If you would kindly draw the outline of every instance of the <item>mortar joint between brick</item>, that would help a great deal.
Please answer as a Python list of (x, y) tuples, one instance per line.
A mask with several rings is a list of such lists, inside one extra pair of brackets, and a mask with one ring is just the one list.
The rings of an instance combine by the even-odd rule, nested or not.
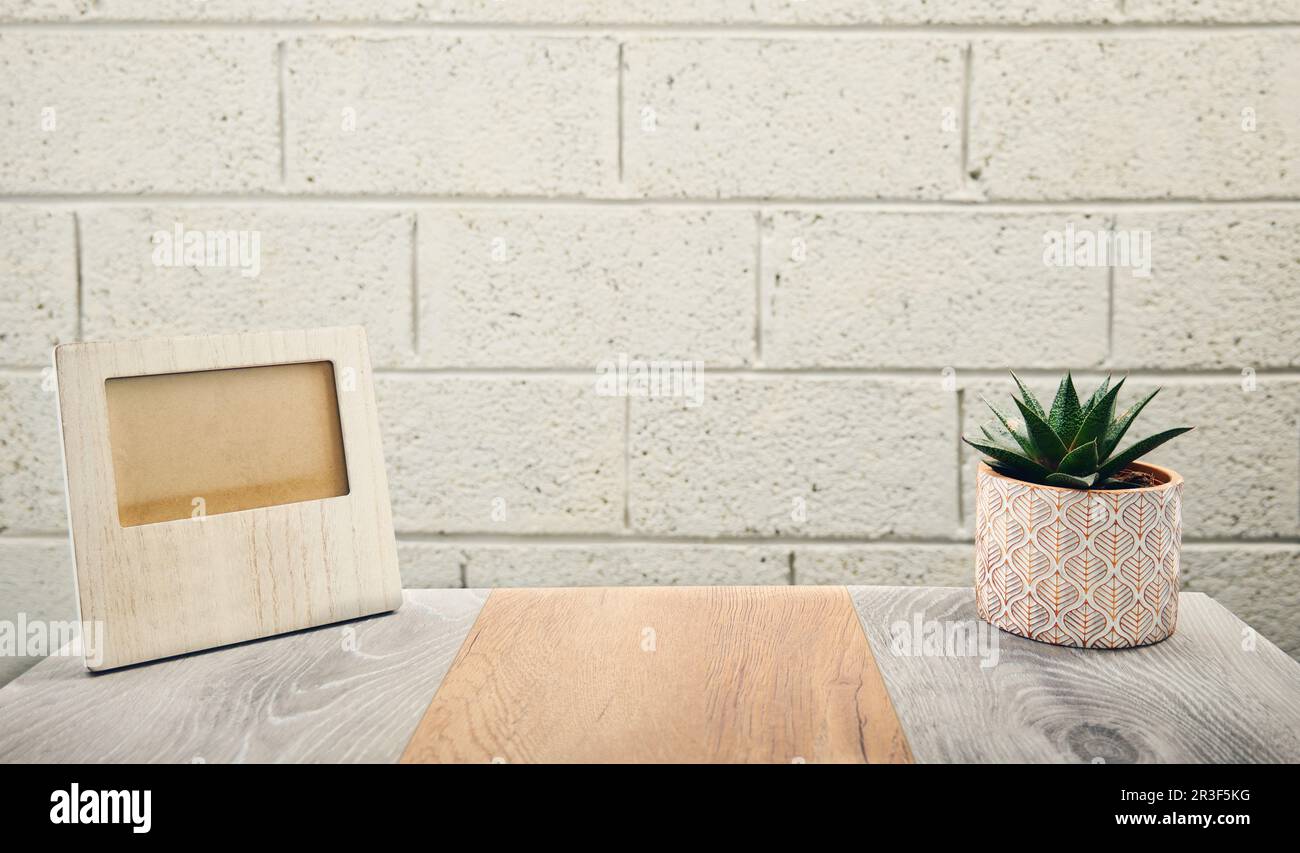
[(419, 212), (413, 212), (412, 217), (410, 235), (410, 290), (411, 326), (410, 330), (412, 353), (418, 357), (420, 349), (421, 304), (418, 260), (419, 256)]
[[(520, 533), (443, 533), (400, 530), (394, 535), (398, 542), (470, 547), (514, 546), (527, 547), (538, 545), (562, 547), (581, 546), (655, 546), (780, 547), (784, 549), (815, 548), (888, 548), (914, 547), (919, 549), (971, 545), (974, 537), (885, 537), (841, 536), (833, 537), (664, 535), (646, 534)], [(1268, 548), (1289, 549), (1300, 548), (1300, 535), (1257, 536), (1184, 536), (1183, 544), (1192, 548)], [(66, 530), (43, 530), (10, 528), (0, 532), (0, 544), (17, 545), (39, 542), (65, 542), (69, 534)]]
[(881, 197), (744, 196), (687, 198), (662, 196), (502, 195), (417, 193), (313, 192), (267, 192), (98, 192), (0, 193), (0, 205), (35, 205), (56, 208), (137, 208), (164, 205), (193, 206), (232, 206), (381, 209), (407, 208), (417, 205), (433, 208), (561, 208), (577, 210), (595, 210), (611, 208), (642, 208), (690, 210), (753, 209), (757, 204), (792, 212), (841, 211), (955, 214), (1024, 213), (1069, 211), (1085, 214), (1109, 212), (1117, 208), (1141, 210), (1148, 213), (1194, 210), (1224, 211), (1260, 208), (1281, 211), (1300, 210), (1300, 196), (1260, 196), (1214, 199), (1198, 197), (1139, 198), (1114, 197), (976, 200)]
[(84, 284), (83, 253), (79, 212), (72, 211), (75, 286), (74, 299), (75, 316), (74, 321), (74, 332), (75, 340), (79, 341), (83, 339), (84, 333)]
[[(1115, 299), (1116, 277), (1116, 267), (1111, 263), (1107, 268), (1107, 320), (1105, 365), (1110, 366), (1114, 364)], [(1109, 219), (1107, 227), (1110, 232), (1114, 233), (1118, 222), (1118, 214), (1112, 214)]]
[(755, 213), (755, 252), (754, 256), (755, 274), (754, 367), (759, 367), (763, 365), (765, 327), (764, 318), (767, 302), (763, 272), (763, 228), (764, 210), (760, 207)]
[(970, 170), (969, 156), (972, 92), (973, 62), (973, 42), (967, 41), (963, 50), (963, 67), (961, 115), (960, 167), (961, 173), (961, 187), (966, 188), (969, 182)]
[(622, 520), (623, 528), (626, 532), (631, 529), (630, 518), (630, 471), (631, 449), (631, 396), (624, 396), (623, 438), (623, 509)]
[[(932, 376), (937, 367), (911, 368), (865, 368), (717, 368), (709, 371), (710, 376), (719, 379), (747, 379), (769, 381), (774, 379), (910, 381)], [(378, 376), (442, 379), (517, 381), (521, 379), (590, 380), (590, 367), (525, 368), (504, 366), (476, 368), (404, 367), (377, 365), (373, 371)], [(1240, 366), (1218, 368), (1150, 368), (1134, 367), (1125, 371), (1134, 380), (1151, 380), (1226, 383), (1237, 384), (1240, 380)], [(1079, 369), (1076, 365), (1064, 365), (1027, 368), (1017, 371), (1022, 378), (1057, 379), (1068, 370), (1073, 370), (1077, 379), (1099, 379), (1112, 369), (1104, 367)], [(1256, 374), (1287, 382), (1300, 381), (1300, 371), (1293, 367), (1269, 366), (1255, 368)], [(990, 367), (959, 367), (967, 378), (1003, 381), (1006, 377), (1005, 369)], [(41, 364), (0, 363), (0, 375), (32, 376), (44, 368)]]
[(1075, 36), (1083, 39), (1117, 35), (1143, 36), (1189, 32), (1255, 32), (1294, 31), (1300, 28), (1300, 20), (1215, 20), (1103, 21), (1068, 23), (1045, 21), (1018, 23), (776, 23), (692, 22), (662, 23), (629, 21), (586, 24), (568, 22), (375, 20), (371, 21), (314, 21), (283, 18), (253, 21), (223, 20), (33, 20), (0, 22), (0, 31), (70, 33), (83, 34), (108, 31), (241, 33), (258, 32), (286, 36), (348, 36), (356, 38), (391, 38), (394, 34), (520, 36), (589, 38), (593, 37), (790, 38), (928, 38), (969, 36), (1028, 39), (1050, 36)]
[(624, 117), (624, 52), (625, 46), (624, 41), (619, 41), (617, 52), (616, 85), (616, 108), (617, 170), (619, 183), (623, 184), (625, 172), (624, 160), (625, 142)]
[(955, 439), (956, 467), (955, 487), (956, 493), (956, 515), (959, 531), (964, 533), (965, 527), (964, 504), (964, 474), (962, 442), (962, 435), (964, 415), (964, 389), (959, 387), (955, 389), (955, 409), (956, 431)]
[(285, 40), (279, 40), (276, 45), (277, 91), (278, 130), (279, 138), (279, 175), (281, 189), (285, 188), (287, 183), (287, 126), (286, 103), (286, 44)]
[[(900, 536), (878, 537), (869, 536), (695, 535), (644, 534), (635, 532), (585, 533), (424, 532), (413, 530), (398, 530), (395, 535), (399, 542), (448, 545), (463, 547), (587, 547), (604, 546), (637, 547), (643, 546), (744, 548), (749, 547), (775, 547), (783, 550), (813, 548), (922, 549), (967, 546), (973, 543), (973, 535), (946, 537)], [(1183, 545), (1193, 547), (1221, 547), (1300, 548), (1300, 535), (1183, 537)], [(0, 542), (23, 539), (66, 540), (67, 531), (7, 531), (0, 534)]]

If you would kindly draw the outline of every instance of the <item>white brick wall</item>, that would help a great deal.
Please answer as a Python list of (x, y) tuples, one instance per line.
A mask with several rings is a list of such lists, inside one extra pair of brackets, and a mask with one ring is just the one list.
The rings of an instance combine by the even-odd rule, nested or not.
[(625, 176), (628, 191), (648, 196), (721, 197), (880, 197), (936, 199), (960, 187), (960, 134), (943, 130), (943, 109), (958, 109), (962, 100), (961, 42), (854, 38), (832, 39), (631, 39), (623, 50), (624, 82), (623, 120)]
[[(512, 35), (408, 36), (394, 38), (305, 38), (289, 40), (284, 47), (285, 188), (298, 191), (388, 193), (427, 192), (503, 195), (579, 195), (602, 190), (617, 177), (617, 84), (608, 69), (617, 62), (617, 42), (607, 38), (544, 38)], [(355, 118), (355, 131), (343, 131), (344, 119)]]
[(629, 528), (655, 535), (926, 537), (952, 535), (955, 528), (954, 468), (956, 417), (952, 396), (909, 380), (779, 378), (708, 379), (701, 405), (678, 399), (632, 399), (629, 422)]
[[(24, 615), (29, 624), (36, 621), (68, 621), (77, 619), (75, 596), (69, 575), (70, 545), (63, 539), (6, 537), (0, 552), (0, 620), (14, 624)], [(0, 684), (4, 684), (37, 662), (38, 656), (0, 656)]]
[[(0, 32), (0, 79), (5, 79), (8, 106), (0, 120), (0, 191), (7, 193), (239, 192), (271, 189), (278, 180), (279, 146), (277, 107), (276, 41), (267, 33), (100, 32), (89, 34), (19, 30)], [(42, 122), (51, 117), (52, 130)]]
[(444, 378), (433, 376), (405, 375), (379, 378), (377, 389), (396, 529), (405, 532), (609, 533), (621, 529), (623, 510), (623, 400), (593, 394), (592, 382), (574, 378)]
[[(1161, 236), (1150, 279), (1119, 277), (1115, 291), (1114, 332), (1115, 359), (1126, 365), (1176, 370), (1230, 366), (1300, 367), (1300, 348), (1297, 344), (1297, 236), (1300, 232), (1300, 209), (1219, 207), (1213, 209), (1155, 212), (1128, 208), (1116, 218), (1119, 229), (1144, 229)], [(1163, 305), (1171, 292), (1195, 296), (1180, 299), (1175, 313)], [(1148, 334), (1152, 328), (1166, 329), (1169, 334)]]
[(3, 486), (0, 490), (0, 535), (59, 532), (67, 528), (60, 443), (57, 426), (57, 412), (52, 373), (46, 372), (6, 370), (0, 373), (0, 470)]
[(636, 358), (702, 359), (711, 367), (751, 365), (754, 356), (756, 216), (753, 212), (733, 209), (685, 210), (662, 208), (493, 208), (426, 210), (420, 220), (421, 353), (426, 363), (441, 367), (519, 367), (586, 368), (622, 352)]
[[(1227, 199), (1295, 197), (1300, 191), (1300, 112), (1295, 105), (1300, 76), (1300, 35), (1289, 30), (1282, 34), (1183, 33), (1086, 39), (1059, 37), (978, 40), (974, 45), (971, 98), (970, 172), (990, 199), (1137, 198), (1204, 198)], [(1243, 110), (1254, 110), (1256, 131), (1242, 132)]]
[(790, 551), (776, 546), (655, 544), (575, 544), (563, 542), (499, 545), (474, 544), (452, 545), (415, 540), (402, 544), (403, 578), (409, 586), (408, 565), (418, 579), (427, 574), (441, 578), (454, 577), (458, 586), (461, 573), (470, 587), (527, 586), (786, 584), (790, 579)]
[[(1106, 269), (1048, 269), (1042, 264), (1042, 234), (1068, 221), (1080, 228), (1104, 228), (1108, 221), (1102, 213), (1025, 213), (848, 211), (813, 209), (772, 214), (764, 236), (765, 364), (783, 367), (972, 367), (1098, 365), (1106, 359), (1108, 311)], [(1068, 318), (1072, 334), (1064, 337), (1057, 323), (1026, 323), (1024, 318)]]
[[(414, 360), (412, 333), (414, 307), (411, 296), (412, 236), (417, 216), (412, 212), (309, 205), (286, 207), (186, 207), (152, 206), (93, 208), (80, 214), (83, 333), (88, 340), (363, 323), (368, 329), (373, 363), (388, 367), (408, 364)], [(260, 235), (260, 271), (256, 277), (242, 275), (238, 268), (156, 266), (152, 238), (156, 231), (171, 232), (178, 221), (189, 231), (257, 231)]]
[(344, 0), (235, 0), (197, 5), (190, 0), (3, 0), (0, 4), (0, 21), (249, 21), (390, 22), (616, 24), (798, 24), (821, 25), (884, 24), (1032, 24), (1132, 22), (1170, 23), (1184, 22), (1255, 23), (1300, 21), (1300, 5), (1294, 0), (1090, 0), (966, 0), (949, 2), (886, 0), (574, 0), (559, 3), (549, 0), (439, 0), (372, 0), (364, 5)]
[(77, 280), (74, 217), (68, 212), (6, 206), (0, 208), (0, 267), (3, 271), (3, 286), (0, 290), (0, 314), (4, 319), (0, 332), (0, 364), (34, 364), (46, 362), (55, 343), (75, 338)]
[[(980, 393), (1006, 399), (1010, 366), (1048, 395), (1056, 371), (1072, 367), (1084, 382), (1128, 371), (1133, 391), (1165, 384), (1140, 429), (1190, 422), (1199, 428), (1156, 454), (1187, 476), (1185, 587), (1211, 593), (1294, 654), (1300, 655), (1300, 423), (1300, 0), (1140, 0), (927, 2), (832, 0), (669, 0), (288, 2), (284, 0), (0, 0), (0, 71), (8, 94), (0, 118), (0, 619), (72, 616), (59, 446), (46, 368), (51, 345), (67, 340), (362, 322), (369, 331), (406, 584), (969, 583), (974, 460), (957, 437), (984, 419)], [(703, 405), (596, 395), (596, 365), (620, 357), (703, 361)], [(1043, 234), (1068, 227), (1150, 231), (1152, 273), (1043, 265)], [(261, 272), (154, 265), (152, 235), (182, 222), (186, 229), (257, 232)], [(0, 683), (26, 664), (0, 665)]]

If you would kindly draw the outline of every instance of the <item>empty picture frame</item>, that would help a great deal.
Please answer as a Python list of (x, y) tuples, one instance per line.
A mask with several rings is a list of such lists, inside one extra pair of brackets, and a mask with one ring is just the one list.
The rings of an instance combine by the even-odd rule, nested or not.
[(107, 669), (392, 610), (401, 604), (401, 586), (365, 329), (344, 328), (62, 345), (54, 353), (80, 619), (96, 626), (97, 648), (86, 648), (87, 668)]

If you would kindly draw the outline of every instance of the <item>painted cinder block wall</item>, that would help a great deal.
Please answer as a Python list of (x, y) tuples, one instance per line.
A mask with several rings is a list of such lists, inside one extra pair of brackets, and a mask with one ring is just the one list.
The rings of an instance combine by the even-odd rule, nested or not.
[[(190, 0), (0, 0), (0, 584), (0, 619), (74, 617), (49, 349), (60, 341), (362, 323), (370, 332), (405, 584), (415, 586), (551, 584), (858, 583), (970, 585), (973, 461), (957, 437), (981, 418), (979, 394), (1006, 394), (1005, 367), (1015, 367), (1046, 393), (1054, 373), (1072, 367), (1085, 382), (1128, 370), (1132, 389), (1166, 386), (1144, 417), (1149, 430), (1185, 421), (1199, 428), (1155, 455), (1187, 476), (1183, 588), (1211, 593), (1293, 654), (1300, 654), (1300, 87), (1300, 1), (1092, 0), (1085, 2), (784, 2), (392, 0), (371, 3)], [(596, 365), (620, 356), (704, 362), (704, 403), (597, 396)], [(261, 272), (155, 266), (150, 235), (180, 222), (188, 229), (259, 232)], [(1120, 269), (1045, 266), (1042, 235), (1067, 227), (1149, 231), (1151, 277)], [(31, 662), (3, 659), (0, 682)]]

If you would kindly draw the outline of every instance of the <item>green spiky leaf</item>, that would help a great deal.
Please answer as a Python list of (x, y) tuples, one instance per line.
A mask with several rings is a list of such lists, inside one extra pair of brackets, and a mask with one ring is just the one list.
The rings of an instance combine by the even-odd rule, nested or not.
[(1109, 384), (1112, 377), (1108, 375), (1093, 392), (1083, 406), (1084, 418), (1088, 414), (1101, 399), (1105, 397), (1109, 389)]
[(1040, 454), (1038, 449), (1027, 436), (1023, 435), (1015, 429), (1015, 425), (996, 407), (988, 400), (982, 397), (981, 398), (993, 413), (1005, 431), (1023, 451), (1024, 455), (1031, 459), (1037, 460)]
[(1103, 461), (1112, 453), (1140, 412), (1161, 389), (1157, 388), (1143, 399), (1133, 405), (1109, 425), (1104, 438), (1100, 446), (1100, 454)]
[(1069, 442), (1077, 432), (1082, 418), (1082, 411), (1076, 390), (1071, 376), (1068, 372), (1066, 377), (1061, 380), (1047, 420), (1052, 430), (1063, 443)]
[(1013, 397), (1020, 418), (1011, 418), (985, 399), (996, 419), (980, 426), (981, 439), (962, 439), (982, 453), (990, 466), (1008, 476), (1026, 481), (1075, 489), (1115, 489), (1136, 487), (1132, 481), (1116, 478), (1117, 473), (1148, 452), (1191, 428), (1177, 428), (1151, 436), (1114, 455), (1116, 446), (1156, 392), (1152, 392), (1116, 418), (1118, 398), (1127, 379), (1114, 382), (1112, 376), (1105, 377), (1081, 405), (1072, 375), (1068, 373), (1060, 382), (1052, 408), (1047, 412), (1013, 371), (1012, 376), (1024, 397)]
[(1059, 472), (1050, 474), (1043, 482), (1048, 485), (1078, 489), (1087, 489), (1091, 487), (1092, 483), (1091, 478), (1082, 478)]
[(1093, 440), (1069, 452), (1061, 461), (1057, 469), (1059, 472), (1070, 475), (1085, 475), (1094, 473), (1097, 469), (1098, 465), (1096, 440)]
[(1099, 480), (1104, 480), (1124, 467), (1162, 444), (1177, 436), (1190, 431), (1192, 427), (1180, 427), (1161, 432), (1139, 441), (1107, 460), (1097, 471)]
[(1098, 455), (1102, 456), (1100, 443), (1112, 419), (1118, 395), (1126, 380), (1121, 379), (1104, 397), (1092, 405), (1091, 409), (1083, 419), (1076, 434), (1072, 438), (1069, 444), (1071, 449), (1080, 447), (1089, 442), (1098, 442)]
[(1014, 438), (997, 422), (991, 421), (980, 426), (980, 431), (990, 443), (1010, 449), (1020, 453)]
[(1029, 475), (1032, 480), (1039, 481), (1044, 479), (1051, 473), (1049, 469), (1013, 450), (993, 444), (972, 441), (964, 436), (963, 441), (982, 453), (1019, 475)]
[(1047, 420), (1048, 414), (1033, 394), (1013, 371), (1011, 371), (1011, 376), (1016, 383), (1026, 404), (1043, 420)]
[(1022, 458), (1027, 458), (1006, 433), (1003, 428), (992, 429), (987, 426), (980, 426), (980, 430), (988, 441), (989, 445), (999, 447), (1003, 450), (1007, 450)]
[(1017, 398), (1013, 398), (1025, 422), (1028, 436), (1037, 451), (1036, 460), (1050, 470), (1055, 470), (1060, 461), (1067, 454), (1067, 448), (1049, 424), (1034, 412), (1023, 402)]

